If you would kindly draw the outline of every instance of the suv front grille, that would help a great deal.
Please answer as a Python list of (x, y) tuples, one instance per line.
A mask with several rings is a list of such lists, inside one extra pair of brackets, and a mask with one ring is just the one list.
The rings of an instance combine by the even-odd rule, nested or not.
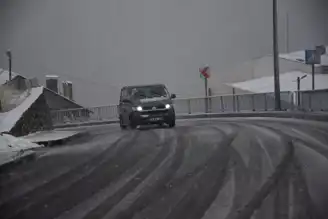
[[(154, 110), (161, 109), (165, 109), (165, 105), (159, 105), (155, 106), (147, 106), (143, 107), (143, 110)], [(155, 107), (155, 109), (152, 108)]]

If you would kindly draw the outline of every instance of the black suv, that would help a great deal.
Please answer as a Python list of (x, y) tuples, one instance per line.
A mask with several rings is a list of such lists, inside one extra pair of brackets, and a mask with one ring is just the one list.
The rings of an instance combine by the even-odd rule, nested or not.
[(133, 130), (139, 125), (153, 124), (157, 124), (161, 125), (166, 124), (170, 127), (175, 127), (175, 111), (172, 103), (172, 99), (176, 98), (175, 94), (170, 95), (165, 85), (161, 84), (156, 84), (152, 85), (128, 86), (121, 89), (119, 109), (119, 113), (120, 127), (125, 130), (129, 125)]

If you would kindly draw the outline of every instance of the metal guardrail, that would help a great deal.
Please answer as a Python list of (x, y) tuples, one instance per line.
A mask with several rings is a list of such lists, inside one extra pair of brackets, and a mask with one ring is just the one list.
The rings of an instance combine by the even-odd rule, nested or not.
[(118, 118), (117, 107), (117, 105), (110, 105), (108, 106), (102, 106), (85, 108), (58, 110), (52, 111), (51, 114), (52, 120), (54, 125), (60, 124), (73, 123), (80, 123), (94, 121), (102, 121), (113, 120)]
[[(213, 96), (206, 98), (202, 97), (194, 98), (175, 99), (174, 104), (177, 115), (209, 113), (234, 112), (275, 111), (275, 106), (274, 93), (258, 93), (254, 94), (247, 94), (229, 95)], [(101, 106), (77, 109), (59, 110), (51, 112), (54, 125), (61, 124), (91, 122), (117, 120), (118, 118), (118, 109), (117, 105), (110, 105), (108, 106)], [(328, 90), (319, 90), (315, 91), (303, 91), (299, 93), (289, 92), (281, 92), (281, 102), (282, 110), (289, 111), (295, 110), (310, 111), (328, 111)], [(298, 95), (300, 95), (300, 103), (298, 104)]]
[[(275, 102), (273, 93), (259, 93), (255, 94), (230, 95), (214, 96), (206, 98), (203, 97), (195, 98), (177, 99), (174, 101), (176, 113), (179, 114), (186, 114), (205, 113), (236, 112), (262, 111), (267, 111), (274, 110)], [(282, 108), (284, 110), (292, 110), (294, 106), (293, 97), (293, 92), (281, 92)]]
[(299, 110), (306, 111), (328, 111), (328, 91), (326, 88), (326, 90), (302, 91), (298, 94), (295, 95), (300, 95), (300, 102), (298, 108)]

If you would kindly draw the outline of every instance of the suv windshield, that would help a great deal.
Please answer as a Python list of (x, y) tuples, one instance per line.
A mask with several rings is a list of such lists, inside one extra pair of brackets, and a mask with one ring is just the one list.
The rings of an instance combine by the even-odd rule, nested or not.
[(161, 86), (146, 86), (144, 87), (137, 87), (131, 88), (129, 93), (131, 94), (132, 98), (137, 99), (155, 98), (158, 97), (169, 97), (169, 95), (165, 87)]

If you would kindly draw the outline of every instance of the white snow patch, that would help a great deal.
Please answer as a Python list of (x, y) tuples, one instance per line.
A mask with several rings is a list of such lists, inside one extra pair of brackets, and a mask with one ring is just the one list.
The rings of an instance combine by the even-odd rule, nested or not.
[(83, 131), (61, 131), (54, 130), (50, 131), (44, 131), (40, 132), (32, 133), (26, 136), (22, 137), (23, 138), (31, 141), (32, 142), (43, 142), (56, 141), (66, 139), (76, 135), (82, 132)]
[[(292, 72), (288, 72), (280, 75), (280, 87), (281, 91), (297, 91), (297, 82), (296, 84), (297, 77), (301, 77), (307, 74), (307, 77), (301, 80), (300, 86), (301, 90), (312, 90), (312, 79), (311, 74), (306, 73), (299, 71), (294, 71)], [(255, 93), (263, 93), (274, 92), (274, 84), (273, 75), (268, 77), (263, 77), (242, 82), (234, 83), (228, 85), (236, 88), (248, 91)], [(321, 89), (328, 89), (328, 75), (322, 74), (316, 74), (315, 79), (316, 89), (320, 90)]]
[(45, 75), (47, 76), (45, 77), (50, 79), (51, 78), (56, 79), (60, 77), (56, 75)]
[(0, 136), (0, 152), (14, 152), (36, 148), (41, 147), (40, 145), (33, 143), (28, 140), (21, 138), (17, 138), (11, 135), (7, 134), (3, 134), (1, 135)]
[(30, 94), (21, 104), (12, 110), (8, 112), (0, 114), (0, 132), (8, 132), (13, 128), (16, 123), (21, 117), (26, 110), (36, 101), (43, 92), (43, 87), (37, 87), (31, 89)]
[[(299, 51), (296, 51), (291, 53), (285, 54), (280, 54), (279, 56), (280, 58), (292, 61), (303, 63), (305, 64), (305, 51), (303, 50)], [(323, 54), (321, 57), (321, 64), (316, 66), (324, 65), (328, 65), (328, 54)], [(326, 47), (326, 50), (328, 50), (328, 47)]]

